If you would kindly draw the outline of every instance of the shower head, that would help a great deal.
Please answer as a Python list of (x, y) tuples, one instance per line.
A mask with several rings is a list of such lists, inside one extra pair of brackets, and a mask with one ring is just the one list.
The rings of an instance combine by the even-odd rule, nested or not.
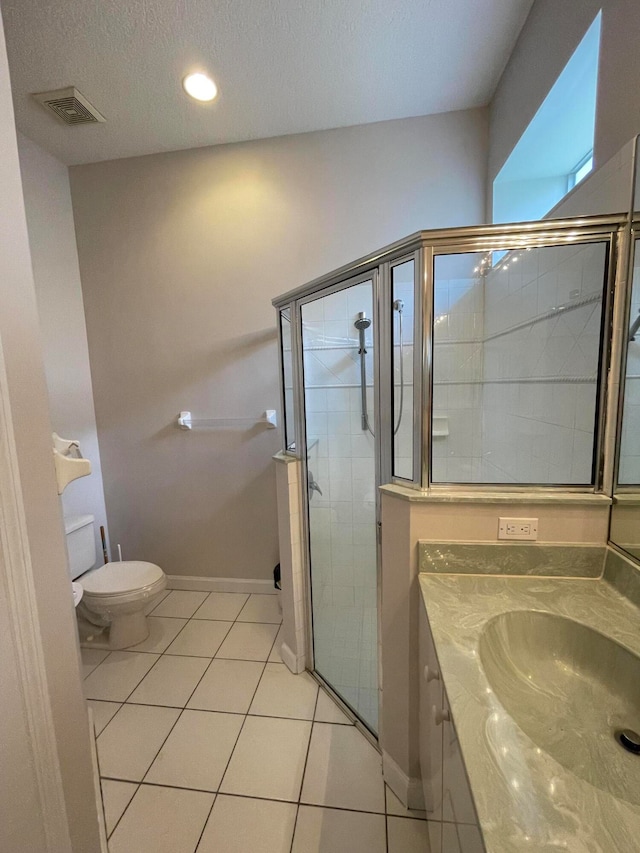
[(355, 328), (360, 331), (368, 328), (371, 324), (371, 319), (367, 318), (364, 312), (359, 312), (358, 317), (354, 323)]
[(404, 301), (401, 299), (396, 299), (393, 304), (393, 309), (399, 313), (402, 313), (404, 309)]

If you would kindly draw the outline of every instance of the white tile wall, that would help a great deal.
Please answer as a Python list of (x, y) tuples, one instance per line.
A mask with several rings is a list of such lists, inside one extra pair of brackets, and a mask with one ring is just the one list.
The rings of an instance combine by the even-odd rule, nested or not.
[[(485, 341), (483, 380), (482, 480), (492, 482), (589, 483), (591, 475), (601, 312), (601, 301), (580, 303), (584, 299), (602, 294), (605, 251), (603, 244), (554, 247), (509, 253), (485, 278), (486, 336), (505, 333)], [(511, 327), (531, 322), (521, 328)]]
[(436, 259), (436, 281), (434, 297), (434, 364), (433, 416), (447, 417), (447, 436), (434, 436), (432, 448), (432, 477), (435, 482), (472, 482), (479, 478), (482, 458), (482, 380), (484, 352), (482, 347), (484, 296), (482, 280), (473, 272), (476, 257), (467, 255), (442, 256)]
[[(480, 255), (457, 256), (436, 261), (436, 310), (434, 370), (434, 414), (447, 414), (450, 436), (433, 439), (433, 474), (435, 481), (569, 483), (590, 483), (600, 332), (601, 302), (593, 300), (602, 293), (605, 251), (602, 243), (517, 251), (492, 259), (494, 266), (486, 276), (468, 273), (467, 280), (460, 279), (464, 260), (479, 267)], [(457, 263), (457, 278), (446, 279), (447, 266), (452, 273)]]
[[(635, 341), (630, 341), (628, 345), (624, 405), (619, 476), (620, 484), (633, 485), (640, 483), (640, 419), (640, 331), (637, 332)], [(634, 271), (632, 297), (630, 317), (630, 324), (637, 318), (640, 307), (640, 259), (636, 258), (636, 265)]]
[(414, 261), (408, 261), (392, 268), (391, 274), (392, 290), (392, 301), (402, 300), (402, 313), (394, 309), (393, 314), (393, 375), (394, 389), (393, 413), (394, 435), (393, 460), (393, 475), (409, 480), (413, 480), (413, 372), (414, 350), (413, 342), (414, 334)]

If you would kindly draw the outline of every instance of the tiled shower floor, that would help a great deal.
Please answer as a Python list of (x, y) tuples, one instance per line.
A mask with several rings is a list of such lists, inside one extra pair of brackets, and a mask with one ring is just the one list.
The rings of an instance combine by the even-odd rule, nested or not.
[(110, 853), (336, 853), (429, 853), (429, 841), (424, 813), (408, 813), (384, 784), (378, 753), (308, 674), (292, 676), (276, 652), (280, 619), (275, 596), (171, 591), (150, 615), (151, 637), (135, 649), (113, 653), (82, 649), (86, 696), (93, 707)]

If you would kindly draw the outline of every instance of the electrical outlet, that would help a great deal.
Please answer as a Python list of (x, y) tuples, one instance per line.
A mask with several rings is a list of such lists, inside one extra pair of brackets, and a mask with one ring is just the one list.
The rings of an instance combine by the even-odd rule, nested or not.
[(499, 522), (498, 539), (521, 540), (537, 540), (538, 532), (538, 518), (499, 518)]

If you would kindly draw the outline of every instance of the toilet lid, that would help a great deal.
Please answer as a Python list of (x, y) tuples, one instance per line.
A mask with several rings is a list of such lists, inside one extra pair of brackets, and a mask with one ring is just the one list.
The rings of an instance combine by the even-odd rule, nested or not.
[(122, 561), (108, 563), (83, 575), (81, 581), (84, 592), (93, 595), (104, 595), (128, 592), (146, 587), (160, 580), (164, 574), (161, 568), (152, 563), (139, 561)]

